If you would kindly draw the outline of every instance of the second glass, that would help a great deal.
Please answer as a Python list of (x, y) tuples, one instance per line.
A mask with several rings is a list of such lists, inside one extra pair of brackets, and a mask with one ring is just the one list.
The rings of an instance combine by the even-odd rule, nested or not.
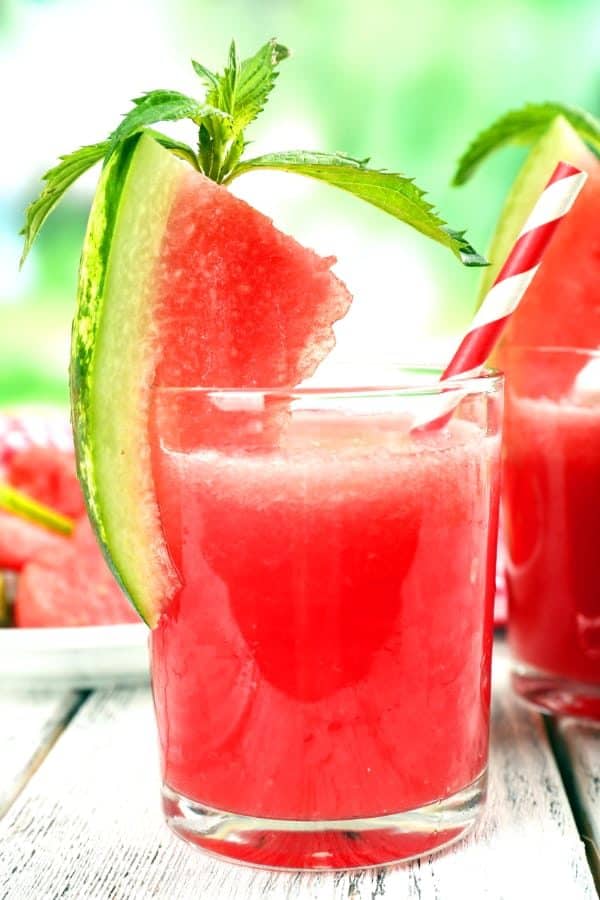
[(600, 353), (571, 348), (518, 348), (507, 355), (506, 366), (508, 374), (505, 422), (503, 496), (509, 606), (509, 640), (515, 661), (513, 684), (518, 694), (544, 711), (600, 719)]
[(152, 446), (154, 474), (165, 537), (183, 583), (152, 635), (152, 679), (162, 755), (164, 811), (171, 828), (195, 845), (243, 862), (287, 868), (350, 868), (388, 863), (428, 852), (458, 838), (474, 821), (484, 797), (488, 742), (493, 585), (497, 521), (501, 377), (490, 375), (453, 382), (457, 407), (450, 424), (415, 434), (409, 428), (415, 414), (421, 421), (435, 418), (441, 396), (432, 371), (402, 371), (400, 387), (331, 388), (293, 391), (166, 389), (154, 395)]

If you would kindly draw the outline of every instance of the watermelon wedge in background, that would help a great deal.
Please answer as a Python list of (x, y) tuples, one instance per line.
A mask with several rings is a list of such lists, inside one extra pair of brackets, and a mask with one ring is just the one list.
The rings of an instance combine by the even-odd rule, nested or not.
[(19, 517), (11, 513), (0, 511), (0, 569), (20, 572), (28, 561), (36, 557), (38, 553), (60, 551), (63, 545), (68, 542), (68, 538)]
[[(41, 411), (26, 410), (0, 414), (0, 481), (18, 489), (29, 497), (70, 518), (78, 518), (84, 514), (84, 503), (75, 472), (73, 448), (68, 418), (62, 413), (47, 410)], [(0, 569), (17, 572), (40, 551), (59, 550), (68, 538), (4, 510), (0, 510)]]
[(63, 627), (138, 622), (139, 618), (126, 599), (101, 555), (88, 519), (83, 517), (77, 524), (72, 538), (63, 540), (59, 547), (41, 549), (24, 567), (18, 580), (14, 611), (15, 623), (18, 627)]
[(76, 476), (74, 455), (73, 450), (64, 450), (54, 447), (33, 445), (17, 451), (13, 454), (6, 468), (6, 482), (35, 500), (72, 519), (77, 519), (85, 514), (85, 506), (82, 493)]
[(0, 571), (2, 586), (2, 613), (0, 620), (8, 624), (11, 604), (6, 604), (7, 595), (14, 596), (14, 624), (20, 627), (57, 627), (135, 622), (139, 619), (125, 598), (103, 558), (88, 521), (77, 477), (69, 422), (64, 414), (27, 412), (0, 415), (0, 480), (29, 498), (74, 522), (73, 536), (61, 534), (5, 510), (0, 510)]

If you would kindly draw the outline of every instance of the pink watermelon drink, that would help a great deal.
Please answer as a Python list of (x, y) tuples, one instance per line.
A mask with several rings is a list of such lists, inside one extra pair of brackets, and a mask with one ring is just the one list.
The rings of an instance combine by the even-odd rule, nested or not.
[[(152, 635), (152, 671), (163, 764), (165, 811), (174, 828), (202, 846), (256, 863), (301, 866), (370, 864), (430, 850), (463, 831), (467, 805), (482, 794), (488, 742), (490, 657), (499, 440), (484, 405), (497, 402), (484, 394), (468, 398), (481, 424), (456, 420), (447, 430), (412, 438), (401, 393), (366, 391), (359, 396), (299, 395), (274, 447), (258, 447), (252, 436), (272, 415), (266, 395), (255, 392), (211, 392), (202, 398), (222, 411), (212, 428), (191, 430), (189, 415), (180, 423), (172, 410), (185, 406), (186, 392), (166, 390), (158, 394), (153, 464), (165, 538), (182, 582)], [(213, 822), (224, 811), (230, 815), (235, 840), (195, 832), (192, 820), (182, 826), (182, 808), (192, 802)], [(440, 806), (436, 824), (405, 830), (411, 814), (434, 803)], [(328, 830), (318, 855), (314, 853), (319, 822), (346, 821)], [(445, 806), (448, 827), (438, 830)], [(416, 397), (425, 410), (432, 397)], [(365, 829), (382, 817), (375, 834)], [(300, 833), (291, 820), (305, 823)], [(256, 407), (267, 409), (257, 421)]]
[[(598, 366), (597, 357), (584, 351), (559, 350), (514, 350), (509, 356), (522, 375), (511, 383), (506, 410), (504, 492), (508, 542), (509, 638), (518, 664), (513, 681), (518, 692), (547, 710), (600, 718), (600, 562), (597, 539), (600, 527), (600, 377), (594, 390), (584, 384), (585, 374), (578, 377), (569, 391), (561, 390), (565, 368), (586, 372), (586, 366)], [(533, 370), (536, 378), (526, 379), (526, 373)]]
[[(269, 219), (231, 194), (227, 186), (241, 174), (271, 168), (325, 181), (380, 208), (447, 248), (466, 266), (484, 263), (459, 231), (450, 230), (412, 179), (339, 153), (296, 151), (245, 158), (245, 130), (265, 104), (287, 50), (272, 40), (243, 62), (232, 43), (226, 68), (219, 74), (193, 62), (206, 90), (203, 102), (175, 91), (153, 91), (138, 100), (109, 139), (67, 155), (47, 176), (47, 187), (26, 214), (26, 253), (45, 217), (75, 176), (100, 159), (104, 161), (82, 255), (71, 364), (72, 405), (79, 474), (91, 520), (114, 573), (152, 632), (154, 696), (162, 751), (165, 815), (174, 831), (197, 845), (245, 861), (284, 867), (342, 867), (389, 862), (431, 850), (457, 837), (472, 823), (483, 799), (487, 750), (492, 571), (497, 491), (498, 379), (481, 377), (455, 386), (462, 399), (451, 423), (435, 434), (416, 436), (409, 431), (439, 388), (309, 392), (297, 387), (313, 375), (334, 344), (333, 325), (347, 312), (352, 294), (333, 272), (334, 258), (322, 258), (276, 229)], [(160, 120), (189, 119), (198, 127), (196, 150), (148, 128)]]

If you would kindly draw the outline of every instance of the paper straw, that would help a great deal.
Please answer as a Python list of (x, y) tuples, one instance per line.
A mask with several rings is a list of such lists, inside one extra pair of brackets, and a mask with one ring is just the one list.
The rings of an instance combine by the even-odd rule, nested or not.
[[(473, 320), (471, 325), (441, 377), (442, 382), (460, 376), (467, 377), (479, 375), (512, 314), (517, 307), (539, 268), (544, 253), (557, 227), (573, 205), (587, 178), (587, 174), (569, 163), (559, 162), (527, 220), (506, 260)], [(428, 427), (441, 427), (461, 399), (454, 390), (445, 400), (445, 409), (440, 409), (428, 417)], [(427, 422), (413, 422), (413, 428), (423, 427)]]

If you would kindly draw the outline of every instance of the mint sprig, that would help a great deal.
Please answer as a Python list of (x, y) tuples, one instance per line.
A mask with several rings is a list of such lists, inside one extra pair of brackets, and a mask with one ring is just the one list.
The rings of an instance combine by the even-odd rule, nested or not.
[[(132, 108), (105, 141), (82, 148), (66, 156), (44, 176), (45, 186), (39, 198), (28, 207), (23, 233), (25, 237), (22, 264), (46, 218), (73, 182), (96, 162), (106, 161), (120, 144), (138, 131), (147, 131), (166, 148), (218, 183), (227, 183), (247, 172), (259, 169), (278, 169), (314, 178), (352, 194), (404, 222), (449, 249), (466, 266), (479, 266), (488, 264), (464, 238), (464, 232), (450, 229), (412, 179), (402, 174), (369, 168), (366, 160), (360, 160), (338, 153), (320, 153), (304, 150), (271, 154), (248, 160), (241, 159), (246, 147), (245, 131), (262, 111), (275, 84), (278, 65), (290, 55), (288, 49), (272, 38), (248, 59), (240, 62), (234, 41), (230, 46), (227, 64), (221, 73), (215, 73), (193, 59), (192, 64), (206, 91), (202, 101), (173, 90), (155, 90), (135, 99)], [(189, 119), (199, 129), (197, 150), (150, 129), (157, 122)]]
[(532, 143), (543, 134), (557, 116), (565, 118), (582, 139), (598, 154), (600, 154), (600, 120), (584, 110), (556, 102), (549, 102), (537, 104), (530, 103), (521, 108), (504, 114), (475, 138), (459, 160), (452, 182), (456, 187), (468, 181), (483, 161), (494, 152), (502, 147), (513, 144), (526, 145)]
[(296, 173), (328, 183), (357, 197), (408, 224), (428, 237), (447, 247), (467, 266), (486, 266), (486, 262), (466, 240), (463, 232), (452, 231), (436, 211), (433, 205), (425, 199), (425, 192), (415, 184), (413, 179), (399, 173), (367, 168), (367, 160), (359, 160), (340, 153), (331, 154), (300, 150), (269, 154), (240, 162), (226, 182), (247, 172), (259, 169), (270, 169)]
[(191, 63), (207, 89), (206, 102), (227, 114), (227, 118), (208, 116), (201, 123), (199, 138), (199, 155), (203, 171), (214, 180), (221, 183), (231, 176), (246, 146), (243, 135), (244, 131), (260, 114), (275, 83), (278, 73), (276, 69), (280, 62), (289, 57), (289, 50), (272, 39), (251, 57), (240, 63), (234, 40), (230, 45), (228, 63), (221, 75), (214, 74), (197, 62)]

